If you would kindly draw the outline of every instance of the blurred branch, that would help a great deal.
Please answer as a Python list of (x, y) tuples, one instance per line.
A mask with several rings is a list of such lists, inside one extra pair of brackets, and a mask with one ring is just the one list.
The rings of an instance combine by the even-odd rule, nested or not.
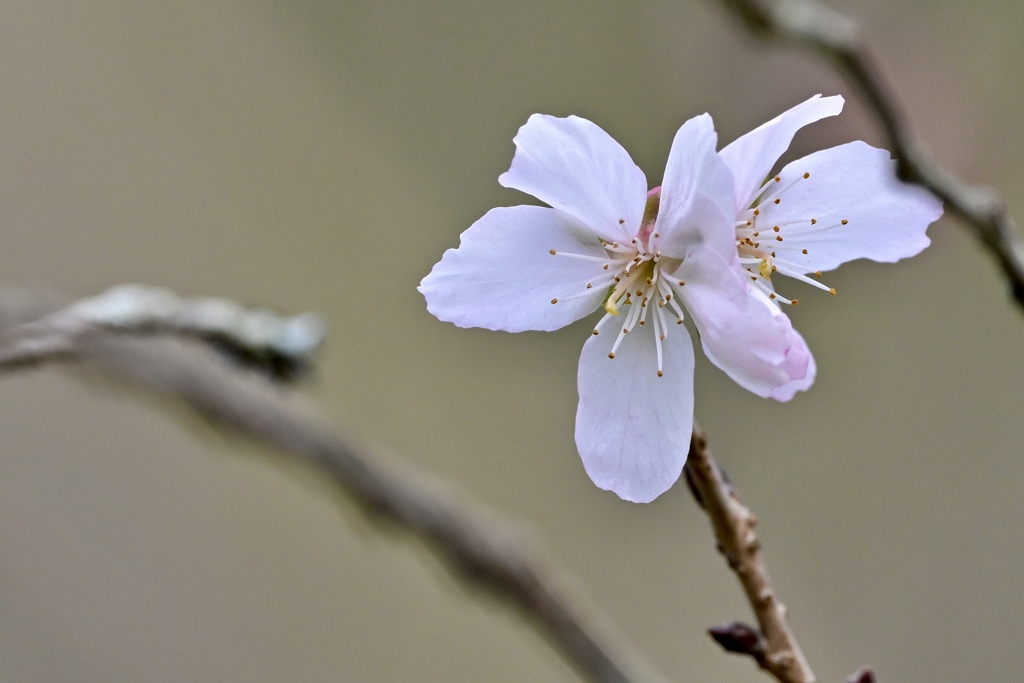
[(220, 337), (227, 334), (235, 345), (260, 357), (266, 353), (265, 336), (234, 334), (267, 313), (223, 304), (236, 324), (218, 327), (212, 340), (186, 313), (195, 306), (163, 291), (158, 297), (172, 304), (145, 311), (154, 290), (137, 288), (112, 292), (53, 312), (53, 301), (44, 297), (0, 294), (0, 372), (57, 361), (81, 363), (123, 383), (175, 399), (220, 426), (287, 453), (317, 468), (374, 520), (388, 522), (424, 541), (459, 581), (481, 588), (521, 610), (527, 619), (583, 678), (599, 682), (664, 681), (651, 666), (638, 659), (595, 615), (596, 611), (585, 603), (546, 560), (507, 525), (471, 512), (426, 477), (390, 470), (322, 425), (299, 396), (264, 375), (253, 374), (224, 355)]
[(897, 159), (897, 173), (901, 179), (927, 188), (944, 202), (947, 208), (959, 217), (999, 264), (1010, 286), (1012, 295), (1020, 307), (1024, 309), (1024, 245), (1002, 199), (990, 189), (966, 185), (929, 159), (900, 112), (896, 98), (875, 63), (873, 56), (863, 43), (857, 26), (849, 19), (812, 0), (721, 0), (723, 4), (754, 34), (763, 39), (792, 43), (812, 51), (831, 63), (853, 85), (879, 120)]
[(816, 678), (801, 650), (794, 633), (788, 624), (786, 608), (777, 598), (761, 552), (761, 544), (754, 531), (757, 521), (753, 513), (740, 500), (736, 491), (710, 452), (705, 434), (695, 426), (688, 457), (684, 470), (687, 482), (697, 501), (711, 520), (719, 550), (739, 579), (758, 622), (758, 630), (740, 622), (709, 629), (710, 635), (727, 651), (750, 656), (766, 671), (781, 683), (816, 683)]

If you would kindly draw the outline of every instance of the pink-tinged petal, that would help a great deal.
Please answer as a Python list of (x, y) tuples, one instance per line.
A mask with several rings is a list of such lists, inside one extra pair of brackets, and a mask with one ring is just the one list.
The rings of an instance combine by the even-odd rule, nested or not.
[(694, 360), (692, 344), (685, 328), (674, 324), (662, 346), (664, 376), (659, 377), (652, 316), (644, 327), (638, 326), (623, 339), (612, 360), (608, 356), (618, 331), (609, 321), (598, 336), (592, 336), (584, 346), (579, 365), (578, 383), (580, 398), (576, 422), (576, 443), (587, 472), (597, 487), (613, 491), (623, 499), (635, 502), (649, 502), (668, 489), (678, 479), (688, 454), (693, 418), (693, 378)]
[(939, 200), (921, 188), (903, 183), (895, 177), (895, 164), (888, 152), (857, 141), (814, 153), (787, 165), (780, 174), (782, 190), (778, 204), (768, 203), (761, 206), (757, 226), (779, 225), (783, 241), (772, 245), (780, 259), (797, 266), (802, 273), (830, 270), (845, 262), (860, 258), (883, 262), (892, 262), (915, 255), (928, 246), (927, 226), (941, 216), (943, 209)]
[(797, 392), (804, 391), (810, 388), (816, 377), (816, 363), (813, 356), (805, 345), (804, 347), (807, 351), (807, 367), (805, 376), (802, 379), (792, 380), (788, 383), (772, 391), (768, 397), (781, 402), (787, 402), (793, 398)]
[(492, 209), (462, 234), (459, 248), (446, 251), (442, 259), (423, 280), (418, 289), (426, 298), (428, 310), (439, 319), (464, 327), (477, 327), (514, 332), (529, 330), (555, 330), (578, 320), (597, 308), (607, 293), (607, 284), (601, 284), (610, 277), (601, 265), (608, 262), (607, 253), (595, 236), (573, 217), (546, 207), (518, 206)]
[(705, 114), (688, 120), (676, 134), (671, 148), (661, 189), (659, 209), (651, 242), (653, 250), (657, 250), (670, 257), (683, 258), (688, 251), (699, 248), (710, 249), (723, 256), (736, 252), (735, 236), (734, 183), (731, 173), (716, 151), (717, 137), (711, 117)]
[(747, 284), (745, 272), (736, 267), (729, 267), (713, 253), (703, 252), (684, 262), (674, 275), (687, 283), (677, 290), (700, 335), (703, 348), (709, 359), (740, 385), (759, 396), (788, 400), (796, 391), (808, 388), (813, 381), (813, 375), (808, 376), (813, 366), (812, 357), (803, 338), (793, 329), (789, 320), (767, 297)]
[(800, 128), (824, 118), (837, 115), (841, 112), (844, 102), (841, 96), (823, 97), (817, 95), (794, 107), (739, 138), (721, 150), (720, 154), (732, 172), (736, 182), (735, 191), (735, 212), (743, 211), (751, 205), (763, 183)]
[(499, 177), (499, 184), (533, 195), (551, 206), (574, 216), (607, 241), (628, 243), (637, 233), (643, 216), (647, 190), (646, 178), (622, 147), (602, 129), (588, 120), (573, 116), (563, 118), (534, 114), (520, 130), (514, 139), (516, 150), (510, 169)]

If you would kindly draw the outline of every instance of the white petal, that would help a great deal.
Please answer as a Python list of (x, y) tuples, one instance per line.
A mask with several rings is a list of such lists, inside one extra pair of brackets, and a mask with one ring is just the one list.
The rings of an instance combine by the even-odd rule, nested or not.
[[(773, 246), (780, 258), (799, 265), (804, 273), (829, 270), (851, 260), (862, 258), (883, 262), (892, 262), (915, 255), (930, 244), (925, 229), (942, 215), (942, 202), (919, 187), (903, 183), (895, 177), (895, 164), (887, 152), (858, 141), (817, 152), (787, 165), (780, 174), (782, 186), (793, 183), (781, 196), (779, 204), (769, 203), (761, 207), (758, 226), (781, 225), (784, 241)], [(810, 174), (806, 180), (800, 178), (805, 172)]]
[(736, 252), (735, 238), (734, 181), (728, 168), (716, 152), (717, 136), (710, 116), (706, 114), (688, 120), (676, 134), (671, 148), (661, 189), (660, 202), (655, 228), (660, 237), (652, 238), (653, 248), (671, 257), (683, 258), (689, 249), (708, 248), (724, 256)]
[(687, 260), (674, 275), (687, 282), (678, 291), (700, 334), (703, 348), (709, 359), (740, 385), (759, 396), (788, 400), (796, 391), (808, 388), (813, 381), (813, 375), (807, 376), (814, 364), (804, 339), (793, 329), (787, 316), (765, 296), (747, 284), (745, 271), (718, 262), (715, 254), (705, 252)]
[(580, 360), (578, 379), (580, 398), (576, 422), (576, 443), (587, 472), (597, 487), (613, 491), (623, 499), (635, 502), (649, 502), (668, 489), (678, 479), (688, 453), (693, 421), (693, 377), (694, 361), (692, 345), (685, 327), (673, 325), (663, 345), (663, 377), (658, 377), (652, 317), (644, 327), (638, 326), (622, 341), (612, 360), (607, 357), (619, 329), (607, 324), (598, 336), (592, 336), (585, 345)]
[(736, 196), (735, 209), (738, 213), (748, 208), (756, 197), (758, 191), (782, 154), (789, 146), (797, 131), (804, 126), (826, 117), (837, 115), (841, 112), (844, 102), (841, 96), (823, 97), (816, 95), (808, 100), (794, 107), (739, 138), (721, 150), (720, 154), (732, 172), (736, 182)]
[[(464, 327), (477, 327), (514, 332), (529, 330), (554, 330), (578, 320), (597, 308), (607, 293), (607, 286), (598, 286), (608, 271), (602, 270), (602, 262), (607, 262), (607, 252), (588, 229), (572, 217), (548, 207), (519, 206), (492, 209), (462, 234), (459, 249), (449, 249), (417, 289), (426, 297), (428, 310), (439, 319)], [(550, 254), (551, 250), (593, 258), (580, 259)], [(586, 296), (571, 300), (563, 300), (580, 293)], [(553, 305), (551, 299), (564, 299)], [(588, 281), (596, 285), (587, 290)]]
[(647, 188), (645, 176), (621, 146), (602, 129), (588, 120), (573, 116), (563, 118), (534, 114), (514, 138), (516, 150), (510, 169), (499, 177), (499, 184), (528, 193), (556, 208), (573, 215), (608, 241), (629, 242), (638, 232), (645, 208)]

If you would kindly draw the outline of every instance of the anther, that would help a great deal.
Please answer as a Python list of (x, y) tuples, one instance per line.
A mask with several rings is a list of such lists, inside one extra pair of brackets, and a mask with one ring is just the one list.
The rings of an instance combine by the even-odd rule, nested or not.
[(791, 302), (792, 305), (797, 305), (799, 302), (799, 300), (795, 299), (794, 298)]
[(777, 205), (780, 204), (781, 200), (781, 198), (776, 198), (773, 203)]
[(549, 252), (552, 255), (556, 255), (557, 253), (555, 249), (550, 249)]
[(599, 334), (599, 330), (598, 329), (594, 329), (593, 331), (593, 335), (595, 335), (595, 336)]
[(809, 172), (805, 172), (803, 175), (804, 180), (805, 179), (807, 179), (810, 177), (810, 173)]
[(593, 287), (592, 283), (588, 282), (586, 286), (587, 289), (589, 289)]
[(557, 304), (558, 300), (557, 298), (553, 298), (550, 303), (553, 304)]
[(820, 278), (821, 276), (822, 278), (822, 271), (819, 270), (815, 272), (815, 276)]
[(609, 268), (609, 264), (604, 264), (603, 266), (603, 270), (608, 270)]
[(834, 296), (835, 294), (836, 296), (836, 292), (835, 288), (830, 288), (829, 291), (830, 294)]
[(780, 235), (775, 237), (776, 241), (780, 242), (784, 241), (782, 236)]
[(754, 209), (753, 214), (754, 216), (758, 216), (760, 213), (759, 209)]
[(645, 325), (645, 321), (641, 320), (640, 322), (639, 320), (639, 325), (643, 326)]
[(667, 335), (666, 334), (662, 334), (661, 336), (660, 334), (660, 338), (663, 342), (667, 337)]
[(683, 324), (684, 321), (683, 318), (678, 318), (677, 320), (677, 324)]
[(818, 221), (814, 218), (811, 218), (810, 221), (811, 225), (815, 225), (817, 222)]
[(609, 359), (613, 359), (615, 358), (615, 354), (613, 353), (609, 353), (608, 356)]
[(802, 254), (808, 254), (808, 250), (806, 249), (802, 249)]
[(685, 286), (685, 281), (681, 280), (679, 282), (679, 286)]
[(657, 372), (658, 377), (663, 377), (663, 371), (659, 370)]
[(841, 222), (842, 225), (847, 225), (849, 221), (846, 219), (842, 219)]
[(773, 300), (776, 298), (776, 294), (774, 293), (769, 293), (769, 298)]
[(625, 223), (625, 219), (623, 218), (619, 218), (621, 219), (618, 219), (619, 224), (621, 225)]
[(776, 225), (777, 226), (773, 226), (773, 231), (777, 233), (780, 232), (780, 226)]
[(779, 176), (775, 176), (774, 181), (778, 183), (779, 182), (781, 182), (781, 177)]
[[(758, 232), (753, 232), (752, 235), (752, 237), (758, 237), (760, 233)], [(749, 238), (748, 241), (749, 242), (750, 242)]]
[(655, 232), (654, 231), (653, 236), (657, 238), (661, 236), (659, 232)]

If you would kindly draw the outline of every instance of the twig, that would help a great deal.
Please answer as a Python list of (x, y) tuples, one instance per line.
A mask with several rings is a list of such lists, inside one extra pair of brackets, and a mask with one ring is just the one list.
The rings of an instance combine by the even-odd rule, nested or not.
[(959, 217), (999, 264), (1010, 287), (1012, 296), (1020, 307), (1024, 309), (1024, 245), (1002, 199), (990, 189), (964, 184), (928, 158), (899, 110), (896, 99), (859, 35), (859, 30), (853, 22), (812, 0), (721, 0), (723, 4), (744, 23), (749, 30), (760, 38), (793, 43), (817, 53), (832, 64), (857, 90), (879, 120), (897, 159), (897, 173), (903, 180), (923, 186), (945, 202), (946, 207)]
[(755, 533), (756, 517), (740, 500), (736, 491), (712, 456), (707, 444), (706, 435), (695, 427), (685, 471), (687, 481), (699, 505), (705, 510), (712, 524), (719, 549), (738, 578), (758, 622), (758, 629), (739, 623), (710, 629), (711, 636), (728, 651), (752, 656), (759, 666), (782, 683), (815, 683), (816, 679), (786, 619), (786, 608), (777, 598), (762, 555), (760, 542)]
[(126, 384), (150, 390), (163, 397), (174, 398), (220, 426), (279, 449), (319, 469), (372, 518), (391, 523), (425, 542), (457, 578), (520, 608), (527, 619), (583, 678), (600, 682), (661, 681), (665, 679), (636, 655), (595, 616), (596, 611), (571, 590), (557, 570), (508, 526), (472, 513), (424, 477), (387, 469), (361, 450), (330, 432), (292, 392), (262, 376), (248, 372), (184, 330), (165, 325), (162, 333), (137, 334), (134, 324), (107, 325), (102, 316), (82, 315), (80, 304), (37, 319), (53, 308), (33, 309), (22, 300), (0, 297), (0, 372), (53, 361), (78, 361)]

